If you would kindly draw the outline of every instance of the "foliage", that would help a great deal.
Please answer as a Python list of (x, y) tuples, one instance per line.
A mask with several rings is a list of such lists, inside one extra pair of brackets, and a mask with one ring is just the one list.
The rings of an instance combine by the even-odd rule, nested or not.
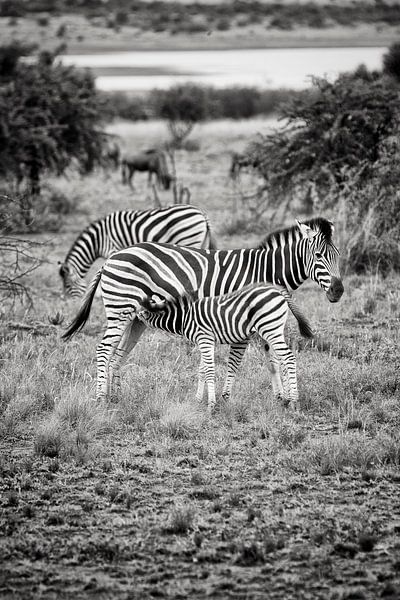
[[(276, 111), (281, 103), (298, 94), (296, 91), (287, 89), (269, 90), (261, 90), (253, 87), (239, 86), (234, 86), (218, 89), (211, 86), (199, 86), (191, 84), (180, 86), (181, 90), (187, 90), (187, 96), (193, 95), (193, 101), (196, 102), (200, 97), (202, 105), (202, 119), (243, 119), (261, 115), (270, 115)], [(181, 96), (170, 97), (166, 104), (166, 92), (156, 89), (147, 94), (140, 95), (128, 94), (123, 92), (107, 93), (103, 94), (103, 115), (106, 119), (119, 118), (135, 121), (140, 120), (146, 120), (150, 118), (165, 118), (166, 114), (174, 116), (179, 115), (181, 104)]]
[(282, 127), (268, 135), (259, 137), (247, 148), (247, 154), (264, 180), (268, 203), (288, 203), (294, 198), (302, 199), (304, 210), (331, 210), (338, 205), (345, 216), (343, 220), (347, 240), (347, 266), (356, 271), (377, 270), (387, 273), (391, 268), (400, 269), (400, 231), (397, 217), (400, 206), (398, 191), (400, 182), (399, 158), (400, 150), (397, 141), (399, 118), (398, 106), (399, 92), (386, 76), (359, 67), (354, 73), (344, 74), (332, 82), (324, 78), (314, 79), (312, 88), (300, 93), (281, 107), (281, 117), (286, 121)]
[(166, 119), (175, 145), (179, 147), (186, 136), (190, 133), (196, 123), (205, 119), (207, 115), (207, 108), (208, 98), (205, 88), (198, 86), (189, 84), (183, 85), (178, 84), (167, 90), (160, 91), (156, 100), (158, 105), (156, 109), (161, 118)]
[(311, 180), (320, 194), (326, 193), (333, 183), (340, 183), (345, 177), (345, 169), (366, 165), (362, 175), (367, 178), (370, 166), (378, 159), (380, 145), (385, 138), (393, 133), (397, 127), (398, 92), (377, 74), (358, 71), (353, 74), (343, 74), (333, 83), (324, 78), (314, 78), (313, 87), (297, 95), (281, 107), (281, 118), (285, 120), (285, 126), (271, 134), (261, 137), (251, 146), (250, 154), (259, 164), (259, 170), (267, 182), (272, 194), (280, 197), (299, 189), (307, 190)]
[(80, 0), (33, 0), (2, 0), (0, 7), (0, 16), (21, 17), (43, 12), (50, 14), (61, 13), (79, 13), (91, 17), (101, 18), (115, 26), (130, 24), (142, 30), (161, 31), (168, 31), (173, 34), (186, 33), (197, 33), (217, 29), (224, 31), (235, 25), (246, 26), (256, 23), (271, 28), (288, 29), (300, 26), (305, 27), (323, 28), (328, 23), (339, 25), (348, 25), (360, 23), (389, 23), (395, 25), (400, 23), (400, 12), (398, 4), (380, 1), (366, 3), (360, 0), (352, 2), (326, 2), (322, 4), (312, 1), (299, 3), (294, 0), (286, 3), (264, 2), (257, 0), (226, 2), (198, 2), (189, 4), (176, 1), (144, 0), (135, 0), (128, 3), (124, 0), (88, 0), (84, 2)]
[(383, 71), (394, 78), (398, 81), (400, 81), (400, 43), (398, 42), (391, 45), (387, 53), (383, 57)]
[(91, 170), (101, 159), (105, 137), (98, 129), (100, 101), (96, 92), (92, 75), (88, 72), (64, 66), (56, 60), (56, 53), (41, 52), (35, 61), (22, 62), (17, 55), (23, 52), (14, 43), (0, 52), (2, 70), (0, 74), (0, 176), (12, 176), (18, 181), (22, 181), (25, 176), (30, 184), (30, 191), (34, 194), (40, 192), (40, 179), (44, 172), (53, 172), (59, 175), (73, 162), (78, 165), (86, 172)]
[(41, 246), (41, 243), (23, 239), (19, 239), (8, 234), (13, 228), (10, 224), (12, 212), (21, 212), (21, 205), (15, 200), (11, 199), (6, 196), (0, 195), (0, 296), (3, 306), (6, 300), (14, 302), (17, 297), (21, 301), (26, 298), (30, 300), (29, 292), (24, 280), (24, 278), (38, 267), (42, 262), (40, 258), (33, 253), (33, 250)]
[(367, 179), (357, 168), (346, 170), (344, 179), (340, 185), (332, 187), (326, 199), (328, 203), (340, 202), (345, 213), (345, 226), (348, 242), (345, 255), (347, 267), (356, 272), (379, 271), (387, 275), (392, 269), (400, 271), (400, 229), (398, 221), (398, 217), (400, 210), (400, 147), (397, 137), (392, 137), (381, 145), (379, 156), (377, 160), (369, 169), (369, 175)]
[(149, 105), (149, 98), (146, 96), (138, 96), (120, 92), (104, 93), (104, 99), (103, 114), (105, 118), (110, 119), (120, 118), (121, 119), (134, 121), (141, 120), (147, 120), (151, 115), (151, 109)]

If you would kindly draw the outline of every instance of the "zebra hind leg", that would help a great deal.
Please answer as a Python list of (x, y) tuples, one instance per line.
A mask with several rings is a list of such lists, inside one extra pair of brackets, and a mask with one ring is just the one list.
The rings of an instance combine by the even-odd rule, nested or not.
[(271, 381), (273, 393), (276, 399), (281, 402), (285, 402), (285, 396), (284, 389), (281, 378), (280, 373), (280, 363), (277, 357), (274, 352), (269, 346), (269, 344), (265, 344), (264, 347), (265, 352), (268, 354), (268, 368), (270, 372), (271, 376)]
[(222, 393), (222, 398), (225, 400), (229, 400), (231, 393), (233, 383), (238, 369), (241, 363), (246, 350), (249, 343), (244, 343), (232, 344), (230, 347), (228, 360), (227, 373)]
[(271, 346), (275, 359), (271, 358), (271, 364), (273, 360), (277, 360), (284, 375), (285, 386), (283, 387), (281, 382), (282, 390), (286, 399), (294, 410), (298, 407), (298, 393), (296, 367), (296, 360), (294, 355), (285, 342), (283, 335), (278, 335), (268, 341)]
[(198, 385), (196, 395), (196, 401), (201, 402), (202, 402), (204, 395), (206, 376), (206, 367), (203, 360), (203, 358), (201, 355), (198, 377)]
[(107, 399), (110, 389), (110, 364), (118, 347), (126, 327), (126, 318), (122, 318), (117, 321), (112, 321), (110, 326), (110, 321), (101, 341), (98, 345), (96, 350), (97, 360), (97, 382), (96, 399), (99, 401)]
[(207, 386), (208, 400), (207, 409), (210, 416), (215, 407), (216, 400), (215, 393), (215, 373), (214, 350), (214, 342), (211, 340), (202, 340), (198, 345), (201, 355), (201, 367), (203, 367)]
[(111, 394), (113, 398), (119, 398), (121, 389), (120, 370), (127, 359), (129, 354), (136, 345), (146, 327), (144, 323), (131, 315), (129, 322), (125, 329), (117, 347), (111, 359), (109, 368), (110, 372), (111, 390)]

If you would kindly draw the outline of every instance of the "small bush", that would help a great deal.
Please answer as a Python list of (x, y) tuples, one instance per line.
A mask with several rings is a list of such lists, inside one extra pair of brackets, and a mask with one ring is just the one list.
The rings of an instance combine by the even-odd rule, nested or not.
[(65, 432), (62, 428), (62, 425), (58, 419), (54, 417), (46, 420), (38, 427), (34, 440), (34, 452), (40, 456), (45, 456), (51, 458), (59, 457), (65, 441)]
[(37, 18), (37, 24), (41, 27), (47, 27), (49, 24), (49, 17), (47, 16), (41, 16)]
[(193, 527), (195, 514), (193, 508), (189, 506), (184, 507), (178, 507), (174, 508), (169, 517), (167, 527), (163, 530), (167, 533), (180, 535), (184, 535), (188, 533)]
[(275, 16), (277, 17), (272, 18), (269, 24), (270, 29), (271, 28), (278, 29), (288, 31), (293, 29), (293, 22), (289, 17), (281, 16)]
[(230, 20), (227, 18), (222, 18), (217, 21), (216, 28), (219, 31), (227, 31), (230, 29), (231, 25)]
[(56, 32), (56, 36), (59, 38), (64, 38), (67, 32), (67, 27), (65, 23), (62, 23), (58, 28)]

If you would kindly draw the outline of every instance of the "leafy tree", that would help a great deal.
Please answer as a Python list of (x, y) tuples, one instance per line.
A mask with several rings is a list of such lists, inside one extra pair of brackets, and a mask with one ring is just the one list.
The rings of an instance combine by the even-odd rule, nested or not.
[(52, 172), (60, 175), (73, 162), (87, 173), (101, 160), (105, 136), (99, 129), (100, 101), (95, 89), (93, 77), (88, 71), (80, 71), (71, 66), (64, 66), (57, 59), (57, 53), (42, 52), (38, 55), (37, 60), (21, 61), (21, 55), (25, 53), (24, 48), (13, 45), (0, 49), (0, 175), (14, 177), (18, 182), (26, 177), (30, 183), (30, 190), (32, 194), (40, 193), (40, 180), (45, 172)]
[(383, 57), (383, 72), (400, 82), (400, 43), (398, 42), (391, 45), (387, 53)]
[(262, 136), (250, 145), (248, 152), (265, 181), (268, 203), (285, 200), (287, 205), (292, 198), (303, 199), (304, 205), (310, 200), (311, 209), (326, 210), (339, 209), (343, 247), (348, 268), (359, 272), (372, 269), (387, 273), (393, 269), (400, 270), (400, 228), (398, 222), (400, 207), (400, 146), (398, 140), (399, 114), (399, 91), (389, 78), (360, 67), (355, 73), (342, 75), (333, 82), (323, 79), (315, 79), (313, 87), (303, 92), (281, 108), (281, 115), (285, 120), (285, 125), (270, 135)]
[(268, 191), (276, 199), (295, 193), (307, 193), (311, 182), (320, 196), (326, 194), (333, 185), (340, 184), (346, 177), (346, 170), (353, 168), (360, 169), (365, 180), (370, 174), (372, 165), (378, 160), (381, 144), (389, 136), (397, 131), (399, 94), (397, 90), (378, 74), (360, 68), (356, 73), (340, 75), (334, 83), (320, 77), (313, 80), (313, 87), (299, 94), (281, 107), (281, 118), (285, 120), (285, 125), (271, 134), (259, 137), (249, 148), (249, 152), (261, 175), (265, 178)]
[(156, 111), (162, 118), (166, 119), (175, 145), (179, 146), (182, 142), (190, 133), (196, 123), (206, 118), (209, 110), (208, 105), (209, 100), (206, 89), (195, 85), (186, 84), (184, 85), (176, 85), (167, 90), (157, 94), (156, 99), (157, 104)]

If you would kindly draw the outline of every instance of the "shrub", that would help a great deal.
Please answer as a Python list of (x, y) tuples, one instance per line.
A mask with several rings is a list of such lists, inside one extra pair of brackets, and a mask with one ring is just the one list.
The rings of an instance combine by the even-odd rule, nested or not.
[(104, 117), (108, 119), (112, 119), (119, 118), (133, 121), (142, 120), (146, 120), (152, 115), (148, 97), (130, 95), (122, 92), (115, 92), (113, 93), (108, 93), (103, 96), (104, 101), (102, 109)]
[(47, 27), (49, 24), (49, 20), (48, 16), (41, 16), (37, 18), (37, 22), (40, 27)]
[(387, 53), (383, 57), (383, 72), (392, 77), (398, 81), (400, 81), (400, 43), (398, 42), (391, 45)]
[(189, 506), (190, 507), (178, 507), (174, 508), (169, 517), (168, 523), (164, 531), (167, 533), (174, 534), (182, 535), (186, 534), (193, 528), (194, 518), (195, 514), (193, 508)]
[(37, 429), (34, 440), (34, 452), (41, 456), (46, 456), (50, 458), (54, 458), (59, 456), (64, 442), (65, 433), (63, 432), (61, 424), (58, 419), (53, 417), (53, 418), (45, 420)]
[(80, 71), (71, 66), (65, 66), (55, 60), (57, 52), (42, 51), (37, 57), (36, 62), (29, 64), (23, 63), (18, 59), (27, 52), (25, 47), (17, 47), (15, 43), (0, 49), (0, 175), (8, 177), (12, 176), (19, 184), (25, 177), (29, 183), (29, 190), (32, 196), (37, 196), (40, 192), (40, 179), (44, 171), (60, 175), (73, 162), (89, 173), (95, 165), (101, 163), (103, 148), (106, 138), (99, 128), (101, 122), (100, 101), (96, 91), (93, 76), (87, 71)]
[(230, 29), (231, 24), (229, 19), (227, 18), (222, 18), (217, 21), (216, 28), (219, 31), (226, 31)]
[(129, 21), (129, 15), (126, 11), (122, 10), (118, 10), (115, 14), (115, 16), (114, 20), (116, 25), (119, 26), (126, 25)]

